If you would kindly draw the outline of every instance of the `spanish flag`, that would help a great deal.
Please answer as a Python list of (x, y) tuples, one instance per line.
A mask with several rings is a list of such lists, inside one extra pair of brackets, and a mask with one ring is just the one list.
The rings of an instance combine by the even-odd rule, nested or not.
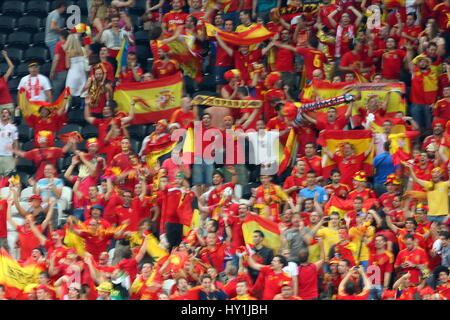
[(391, 118), (379, 117), (375, 117), (375, 119), (371, 124), (371, 130), (375, 133), (383, 133), (384, 131), (383, 127), (383, 123), (387, 120), (391, 121), (393, 125), (391, 132), (393, 134), (399, 133), (403, 133), (407, 131), (406, 124), (403, 119), (399, 118)]
[(270, 38), (274, 36), (274, 33), (269, 31), (261, 25), (258, 24), (252, 27), (245, 31), (241, 32), (226, 32), (209, 23), (205, 23), (207, 33), (208, 37), (214, 37), (214, 33), (217, 32), (222, 39), (226, 42), (238, 46), (248, 46), (257, 44)]
[(37, 264), (28, 264), (24, 266), (20, 264), (13, 258), (9, 254), (4, 248), (0, 248), (0, 282), (5, 288), (6, 292), (6, 296), (11, 299), (20, 299), (23, 291), (28, 285), (38, 282), (38, 276), (40, 272), (45, 271), (42, 267)]
[(27, 93), (23, 87), (19, 92), (19, 104), (22, 114), (25, 118), (31, 115), (39, 116), (39, 112), (41, 107), (45, 107), (50, 109), (52, 111), (58, 111), (63, 108), (64, 108), (66, 100), (64, 99), (69, 98), (70, 100), (70, 89), (67, 87), (61, 94), (55, 102), (51, 103), (43, 101), (30, 101)]
[(170, 153), (174, 149), (178, 142), (174, 142), (170, 141), (169, 143), (159, 146), (157, 150), (153, 150), (147, 154), (147, 158), (146, 158), (148, 166), (151, 168), (155, 167), (157, 163), (159, 158), (164, 155)]
[(280, 159), (280, 163), (277, 175), (280, 176), (288, 167), (293, 161), (293, 156), (294, 158), (297, 154), (298, 143), (297, 136), (294, 129), (291, 129), (288, 138), (284, 147), (282, 147), (281, 153), (279, 159)]
[(160, 244), (157, 238), (152, 234), (145, 235), (148, 239), (147, 253), (156, 261), (158, 262), (161, 258), (168, 256), (168, 252), (164, 249), (160, 247)]
[[(66, 226), (65, 225), (65, 229), (64, 244), (68, 247), (76, 249), (78, 255), (80, 256), (84, 256), (85, 250), (85, 243), (84, 239), (71, 230)], [(79, 226), (82, 223), (78, 223)], [(71, 219), (70, 216), (69, 219)]]
[(345, 216), (346, 212), (352, 210), (353, 208), (353, 202), (352, 200), (344, 199), (335, 195), (332, 195), (327, 203), (325, 204), (324, 211), (327, 215), (329, 215), (333, 212), (338, 212), (340, 216), (341, 220)]
[[(369, 146), (372, 140), (372, 131), (368, 130), (323, 130), (319, 135), (317, 142), (322, 146), (327, 148), (331, 152), (336, 152), (341, 153), (344, 143), (351, 143), (355, 150), (355, 154), (358, 155), (365, 153)], [(330, 172), (335, 166), (335, 162), (328, 158), (327, 155), (323, 155), (322, 160), (323, 175), (328, 178)], [(374, 153), (373, 150), (366, 158), (363, 165), (363, 169), (369, 176), (372, 172), (372, 165)]]
[(279, 229), (278, 224), (268, 219), (264, 218), (260, 216), (251, 215), (247, 215), (246, 219), (242, 225), (242, 229), (245, 243), (248, 245), (253, 244), (253, 231), (259, 230), (263, 232), (265, 237), (263, 244), (268, 247), (274, 250), (274, 252), (278, 252), (281, 246), (281, 238)]
[(195, 144), (194, 143), (194, 132), (192, 126), (190, 126), (187, 130), (184, 139), (182, 150), (182, 159), (183, 163), (193, 163), (194, 161)]
[(146, 82), (121, 84), (116, 87), (114, 94), (114, 99), (118, 105), (118, 110), (129, 114), (132, 99), (136, 100), (135, 109), (135, 116), (132, 124), (145, 124), (155, 122), (160, 119), (168, 119), (172, 113), (179, 108), (182, 95), (182, 87), (183, 85), (181, 72), (177, 74), (161, 79)]
[(125, 66), (127, 66), (127, 60), (129, 45), (127, 40), (125, 36), (122, 41), (120, 50), (116, 57), (117, 64), (117, 68), (115, 76), (117, 78), (121, 77), (120, 76), (121, 71), (122, 73), (122, 68)]
[(392, 134), (389, 135), (388, 138), (390, 142), (390, 149), (389, 151), (392, 156), (393, 164), (398, 165), (403, 161), (409, 160), (412, 156), (412, 152), (411, 141), (418, 136), (419, 136), (420, 132), (418, 131), (407, 131), (407, 132)]

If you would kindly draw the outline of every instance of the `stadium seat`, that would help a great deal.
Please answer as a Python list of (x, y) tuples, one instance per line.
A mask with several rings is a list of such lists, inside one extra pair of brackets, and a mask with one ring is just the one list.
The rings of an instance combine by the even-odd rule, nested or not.
[(54, 147), (63, 148), (65, 145), (65, 143), (58, 139), (56, 139), (54, 143)]
[(7, 34), (3, 33), (0, 33), (0, 46), (3, 50), (3, 48), (7, 42), (6, 43), (7, 39)]
[(96, 126), (92, 125), (87, 125), (82, 128), (81, 133), (84, 139), (90, 139), (88, 138), (98, 137), (98, 129)]
[(13, 32), (16, 24), (16, 20), (14, 17), (8, 16), (1, 16), (0, 21), (0, 32), (5, 34), (5, 36), (8, 34)]
[(8, 43), (10, 47), (16, 47), (22, 49), (27, 49), (32, 42), (32, 36), (29, 32), (19, 31), (20, 32), (16, 32), (9, 34), (8, 39)]
[(16, 76), (20, 77), (20, 78), (25, 76), (29, 73), (28, 68), (28, 64), (24, 63), (22, 63), (15, 68), (14, 72)]
[(5, 15), (15, 17), (22, 17), (25, 11), (25, 3), (20, 1), (7, 1), (3, 3), (2, 10), (3, 15)]
[(137, 15), (130, 14), (129, 16), (131, 20), (134, 32), (138, 32), (137, 31), (142, 29), (142, 24), (140, 20), (141, 20), (139, 16)]
[(58, 171), (63, 172), (70, 166), (71, 162), (71, 157), (67, 157), (65, 158), (61, 158), (57, 160), (57, 167)]
[(45, 43), (45, 32), (41, 32), (34, 34), (33, 39), (33, 46), (36, 47), (42, 47), (46, 48), (47, 47)]
[(72, 123), (77, 124), (82, 126), (86, 124), (86, 122), (84, 118), (84, 115), (83, 110), (79, 109), (73, 109), (75, 110), (70, 110), (68, 113), (68, 119), (69, 123)]
[(153, 125), (147, 125), (146, 128), (146, 136), (150, 135), (155, 130), (155, 126)]
[[(23, 59), (23, 50), (16, 48), (7, 48), (6, 50), (11, 61), (16, 65), (20, 63)], [(4, 61), (3, 57), (2, 56), (2, 61)]]
[(148, 31), (137, 31), (134, 35), (134, 39), (136, 44), (139, 45), (144, 45), (149, 46), (150, 36)]
[(25, 151), (29, 151), (33, 149), (34, 147), (34, 142), (33, 140), (29, 140), (29, 141), (23, 143), (21, 147), (21, 150)]
[(59, 136), (65, 133), (73, 132), (74, 131), (81, 133), (81, 126), (80, 126), (76, 124), (66, 124), (62, 129), (58, 131), (57, 135)]
[(146, 0), (136, 0), (134, 6), (130, 8), (129, 9), (129, 13), (134, 15), (141, 16), (145, 13), (146, 9)]
[(45, 1), (29, 1), (26, 7), (26, 11), (29, 16), (34, 16), (42, 18), (46, 18), (48, 14), (50, 5), (49, 6), (49, 2)]
[(20, 198), (19, 196), (20, 201), (28, 201), (30, 197), (34, 194), (33, 189), (32, 187), (28, 187), (24, 189), (23, 189), (20, 194)]
[(19, 158), (18, 162), (17, 163), (16, 168), (18, 171), (25, 172), (29, 174), (31, 174), (35, 173), (35, 167), (32, 161), (23, 158)]
[[(40, 73), (46, 76), (47, 77), (49, 77), (51, 69), (51, 62), (47, 62), (43, 64), (40, 68)], [(56, 96), (55, 99), (57, 98)]]
[(46, 62), (49, 58), (49, 52), (48, 48), (38, 47), (34, 47), (26, 50), (24, 56), (24, 60), (28, 62), (28, 61), (35, 60), (39, 61), (42, 64)]
[(27, 31), (32, 33), (36, 33), (40, 31), (41, 25), (41, 23), (40, 18), (32, 16), (30, 16), (20, 17), (17, 23), (17, 27), (19, 31)]
[(132, 125), (127, 128), (128, 133), (129, 133), (131, 138), (134, 139), (141, 141), (146, 137), (146, 127), (141, 125)]
[(33, 139), (34, 135), (34, 129), (25, 124), (20, 124), (22, 125), (17, 126), (19, 139), (20, 142), (27, 142)]
[(77, 144), (77, 149), (84, 152), (87, 151), (86, 146), (86, 140), (81, 141), (83, 142)]
[(13, 78), (8, 81), (8, 87), (10, 91), (17, 91), (17, 88), (20, 82), (20, 79), (18, 78)]
[(1, 63), (0, 66), (0, 73), (1, 75), (5, 74), (8, 68), (8, 64), (6, 63)]

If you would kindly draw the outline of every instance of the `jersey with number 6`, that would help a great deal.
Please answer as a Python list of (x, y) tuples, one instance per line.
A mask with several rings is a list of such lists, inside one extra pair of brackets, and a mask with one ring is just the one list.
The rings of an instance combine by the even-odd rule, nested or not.
[(312, 80), (312, 74), (315, 69), (320, 69), (324, 75), (324, 65), (327, 61), (325, 54), (321, 51), (315, 49), (299, 47), (295, 49), (297, 53), (303, 56), (304, 60), (305, 72), (307, 80)]

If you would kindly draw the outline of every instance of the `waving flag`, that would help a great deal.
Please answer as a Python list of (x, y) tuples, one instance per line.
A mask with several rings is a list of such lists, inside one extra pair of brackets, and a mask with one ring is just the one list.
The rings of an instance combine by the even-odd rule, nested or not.
[(122, 71), (122, 68), (126, 66), (127, 64), (127, 58), (128, 54), (129, 44), (125, 36), (122, 41), (120, 50), (116, 57), (117, 64), (117, 68), (115, 76), (117, 78), (119, 78)]
[[(355, 155), (363, 154), (369, 147), (372, 140), (372, 132), (369, 130), (323, 130), (319, 135), (318, 142), (321, 146), (325, 147), (332, 152), (342, 152), (343, 143), (351, 143), (355, 150)], [(331, 171), (335, 166), (335, 162), (330, 159), (327, 155), (324, 155), (322, 159), (323, 177), (328, 177)], [(373, 150), (366, 158), (363, 165), (363, 169), (369, 176), (372, 172)]]
[(0, 250), (0, 284), (4, 285), (6, 290), (6, 296), (12, 299), (20, 298), (22, 292), (27, 286), (31, 284), (38, 283), (38, 276), (40, 272), (44, 271), (40, 265), (36, 264), (28, 264), (25, 266), (22, 265), (9, 255), (7, 251), (3, 247)]
[(294, 129), (291, 129), (285, 146), (281, 147), (282, 148), (281, 153), (279, 159), (280, 159), (280, 163), (277, 175), (280, 176), (288, 167), (293, 161), (293, 156), (294, 158), (297, 154), (298, 143), (297, 136)]
[(155, 122), (160, 119), (168, 119), (173, 112), (179, 107), (182, 95), (182, 77), (180, 73), (175, 74), (175, 75), (156, 80), (146, 82), (121, 84), (115, 88), (114, 99), (118, 105), (118, 110), (129, 114), (132, 98), (136, 100), (135, 109), (135, 115), (132, 124), (145, 124)]
[(389, 152), (392, 156), (393, 164), (398, 165), (403, 161), (408, 160), (412, 158), (412, 152), (411, 141), (418, 136), (419, 136), (420, 132), (418, 131), (407, 131), (407, 132), (392, 134), (389, 135), (388, 138), (391, 143)]
[(224, 41), (238, 46), (243, 46), (254, 45), (266, 40), (274, 36), (274, 33), (269, 31), (261, 25), (257, 25), (245, 31), (241, 32), (226, 32), (216, 27), (209, 23), (205, 23), (207, 33), (208, 37), (214, 37), (216, 31)]
[(23, 116), (26, 117), (33, 115), (39, 116), (39, 111), (41, 107), (46, 107), (54, 111), (58, 111), (64, 107), (66, 102), (66, 98), (70, 99), (70, 91), (68, 86), (61, 94), (55, 102), (51, 103), (43, 101), (30, 101), (26, 91), (23, 87), (19, 92), (19, 105)]
[[(325, 204), (324, 211), (327, 215), (329, 215), (333, 212), (338, 212), (340, 216), (341, 220), (345, 215), (348, 211), (350, 211), (354, 209), (353, 204), (353, 200), (347, 199), (342, 199), (341, 197), (334, 195), (332, 195), (327, 203)], [(376, 204), (376, 199), (368, 199), (364, 201), (363, 208), (367, 210), (369, 210), (372, 206)]]
[(247, 215), (246, 219), (242, 225), (242, 229), (245, 243), (248, 245), (253, 244), (253, 231), (260, 230), (265, 234), (263, 245), (272, 249), (276, 252), (280, 249), (281, 245), (281, 240), (280, 231), (277, 223), (265, 218), (259, 216), (251, 215)]

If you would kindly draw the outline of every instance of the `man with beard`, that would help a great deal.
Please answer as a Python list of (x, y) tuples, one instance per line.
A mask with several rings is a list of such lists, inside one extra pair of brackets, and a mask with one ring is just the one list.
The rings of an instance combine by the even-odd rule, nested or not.
[(166, 43), (158, 48), (158, 59), (155, 60), (152, 67), (152, 73), (155, 79), (159, 79), (167, 77), (176, 74), (179, 70), (179, 66), (177, 61), (171, 60), (169, 56), (170, 48)]
[(442, 140), (444, 133), (444, 129), (446, 125), (446, 121), (442, 119), (437, 119), (432, 122), (432, 126), (433, 134), (429, 136), (426, 137), (422, 145), (422, 150), (427, 150), (428, 146), (432, 145), (434, 148), (434, 150), (438, 150)]
[(107, 78), (107, 71), (103, 63), (98, 63), (91, 68), (93, 73), (88, 79), (85, 86), (84, 91), (87, 91), (86, 103), (89, 107), (89, 111), (96, 115), (102, 114), (107, 102), (111, 100), (113, 95), (113, 90), (111, 84)]

